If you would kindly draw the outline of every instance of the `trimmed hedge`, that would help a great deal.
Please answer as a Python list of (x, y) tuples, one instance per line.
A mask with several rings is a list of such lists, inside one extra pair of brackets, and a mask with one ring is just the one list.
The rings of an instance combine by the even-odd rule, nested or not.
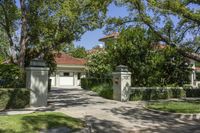
[(142, 100), (153, 100), (164, 99), (175, 98), (179, 98), (186, 97), (184, 89), (176, 88), (133, 88), (132, 90), (131, 88), (131, 92), (130, 99), (131, 101)]
[(167, 87), (159, 88), (161, 87), (155, 88), (146, 88), (142, 87), (134, 88), (134, 86), (131, 90), (130, 99), (131, 101), (144, 100), (153, 100), (164, 99), (177, 98), (181, 98), (188, 97), (186, 98), (195, 97), (200, 97), (200, 89), (194, 88), (184, 88), (178, 87), (180, 88)]
[(112, 85), (112, 79), (107, 79), (93, 78), (82, 78), (81, 81), (81, 86), (82, 88), (87, 90), (91, 90), (92, 87), (106, 83), (107, 84)]
[(186, 93), (186, 97), (195, 97), (193, 98), (198, 97), (200, 98), (200, 89), (198, 88), (199, 89), (195, 88), (193, 89), (189, 88), (191, 89), (185, 89)]
[(113, 94), (112, 83), (112, 79), (107, 79), (91, 78), (85, 78), (81, 79), (81, 86), (82, 88), (87, 90), (91, 90), (95, 92), (100, 96), (104, 98), (111, 99), (113, 99)]
[(15, 109), (24, 108), (28, 106), (29, 105), (30, 97), (30, 91), (28, 89), (20, 88), (14, 89), (0, 88), (0, 110), (11, 109)]
[(95, 92), (100, 96), (107, 99), (113, 99), (113, 92), (112, 85), (110, 85), (106, 83), (100, 85), (94, 86), (90, 89)]
[[(165, 99), (176, 98), (180, 98), (189, 97), (187, 98), (194, 97), (199, 97), (200, 99), (200, 90), (199, 88), (183, 87), (185, 88), (179, 87), (132, 87), (130, 93), (130, 101), (145, 100), (152, 100)], [(98, 94), (99, 95), (105, 98), (112, 99), (113, 92), (112, 87), (112, 79), (107, 79), (89, 78), (84, 78), (82, 79), (81, 80), (81, 86), (83, 89), (90, 90), (97, 92)]]

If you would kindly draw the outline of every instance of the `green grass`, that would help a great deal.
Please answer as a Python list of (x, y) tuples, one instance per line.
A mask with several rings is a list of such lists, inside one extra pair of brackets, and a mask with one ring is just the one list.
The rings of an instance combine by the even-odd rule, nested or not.
[(65, 115), (61, 113), (53, 112), (42, 112), (38, 113), (34, 113), (22, 115), (3, 116), (0, 116), (0, 133), (37, 133), (43, 129), (48, 129), (58, 127), (67, 127), (72, 129), (73, 130), (77, 130), (83, 127), (84, 127), (84, 123), (81, 120), (70, 117)]
[(162, 102), (151, 102), (147, 104), (147, 108), (158, 110), (170, 112), (177, 113), (200, 113), (200, 101), (164, 101)]

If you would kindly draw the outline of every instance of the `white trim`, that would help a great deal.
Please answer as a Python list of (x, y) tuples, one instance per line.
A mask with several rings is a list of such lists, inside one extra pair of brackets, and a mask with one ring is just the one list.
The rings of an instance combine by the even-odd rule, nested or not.
[(58, 63), (57, 68), (86, 68), (86, 66), (84, 65), (61, 65), (59, 64)]

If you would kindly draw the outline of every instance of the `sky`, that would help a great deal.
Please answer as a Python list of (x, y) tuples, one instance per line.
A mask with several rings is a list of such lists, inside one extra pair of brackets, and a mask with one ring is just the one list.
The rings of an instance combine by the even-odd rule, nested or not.
[[(97, 29), (93, 31), (89, 31), (84, 34), (80, 40), (81, 41), (76, 41), (74, 42), (75, 46), (83, 46), (87, 49), (90, 49), (97, 45), (101, 45), (104, 43), (97, 41), (101, 38), (105, 36), (106, 35), (102, 32), (106, 29), (104, 28), (100, 29)], [(126, 8), (122, 7), (117, 7), (113, 4), (112, 4), (108, 7), (108, 11), (107, 15), (110, 17), (123, 17), (128, 15), (128, 12)]]

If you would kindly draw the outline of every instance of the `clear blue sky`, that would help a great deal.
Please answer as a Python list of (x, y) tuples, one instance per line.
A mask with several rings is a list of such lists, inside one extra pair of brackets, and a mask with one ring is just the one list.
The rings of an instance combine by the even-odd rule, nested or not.
[[(74, 42), (75, 46), (79, 46), (77, 45), (83, 46), (87, 49), (91, 49), (93, 47), (97, 45), (101, 44), (103, 43), (98, 41), (98, 40), (106, 35), (103, 34), (104, 28), (101, 29), (98, 29), (93, 31), (89, 31), (85, 33), (82, 37), (80, 41), (78, 41)], [(108, 14), (108, 16), (115, 17), (123, 17), (128, 15), (128, 13), (126, 9), (127, 8), (117, 7), (113, 4), (112, 4), (107, 8), (109, 9)]]

